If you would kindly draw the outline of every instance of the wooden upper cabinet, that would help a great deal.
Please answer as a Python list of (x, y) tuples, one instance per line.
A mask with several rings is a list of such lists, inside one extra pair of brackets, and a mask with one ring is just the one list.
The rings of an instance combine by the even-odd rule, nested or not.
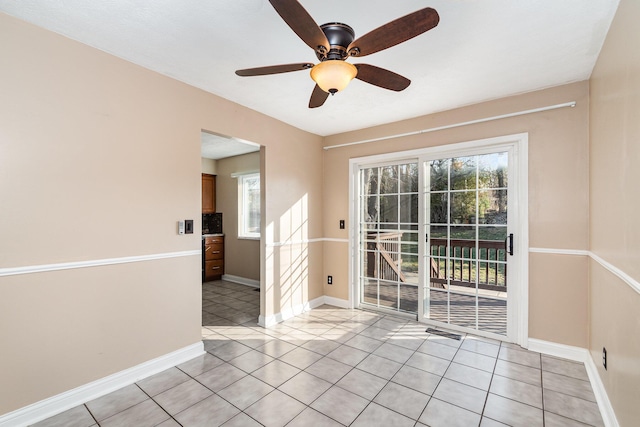
[(216, 188), (215, 175), (206, 174), (202, 174), (202, 213), (216, 213)]

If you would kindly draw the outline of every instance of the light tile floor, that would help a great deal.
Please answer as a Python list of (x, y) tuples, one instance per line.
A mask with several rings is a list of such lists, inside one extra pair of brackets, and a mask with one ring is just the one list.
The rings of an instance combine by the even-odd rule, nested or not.
[(266, 330), (255, 325), (259, 309), (259, 293), (246, 286), (220, 281), (203, 284), (203, 339), (207, 354), (36, 424), (42, 426), (88, 427), (93, 426), (265, 426), (269, 427), (376, 426), (486, 427), (505, 426), (602, 426), (603, 422), (583, 365), (525, 350), (515, 345), (467, 335), (459, 341), (425, 333), (426, 327), (416, 322), (376, 313), (323, 306)]

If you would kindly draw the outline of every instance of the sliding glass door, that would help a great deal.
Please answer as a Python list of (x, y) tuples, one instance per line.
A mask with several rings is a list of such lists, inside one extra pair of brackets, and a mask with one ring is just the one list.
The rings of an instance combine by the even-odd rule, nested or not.
[(357, 198), (353, 200), (357, 209), (357, 242), (356, 260), (357, 300), (360, 307), (411, 316), (432, 324), (497, 336), (508, 336), (512, 284), (518, 264), (513, 265), (514, 231), (518, 225), (512, 196), (515, 190), (514, 144), (504, 146), (442, 151), (434, 150), (416, 153), (416, 157), (394, 161), (371, 163), (361, 162), (353, 172), (357, 178)]
[(509, 245), (511, 241), (508, 231), (508, 152), (429, 160), (422, 163), (426, 182), (422, 193), (425, 209), (425, 224), (427, 248), (424, 254), (424, 316), (430, 320), (466, 328), (503, 335), (507, 334), (507, 266)]
[(365, 306), (405, 313), (417, 314), (418, 308), (419, 263), (418, 248), (418, 203), (419, 199), (418, 170), (418, 162), (405, 162), (397, 164), (390, 164), (363, 168), (360, 173), (359, 256), (361, 265), (360, 288), (360, 300)]

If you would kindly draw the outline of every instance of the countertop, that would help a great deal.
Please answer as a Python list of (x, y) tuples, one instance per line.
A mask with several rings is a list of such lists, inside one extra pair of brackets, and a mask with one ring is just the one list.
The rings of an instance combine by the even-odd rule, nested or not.
[(222, 233), (217, 233), (215, 234), (204, 234), (203, 233), (202, 238), (211, 237), (221, 237), (225, 235)]

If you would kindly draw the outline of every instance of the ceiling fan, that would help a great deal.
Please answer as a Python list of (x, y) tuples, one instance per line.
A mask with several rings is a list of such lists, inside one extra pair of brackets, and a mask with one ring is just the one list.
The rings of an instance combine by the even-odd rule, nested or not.
[(316, 83), (309, 102), (309, 108), (316, 108), (322, 106), (329, 95), (344, 89), (353, 78), (363, 81), (376, 86), (395, 91), (402, 91), (412, 83), (409, 79), (386, 69), (367, 64), (351, 64), (345, 61), (349, 56), (358, 57), (369, 55), (396, 45), (419, 35), (435, 27), (439, 21), (439, 14), (433, 8), (424, 8), (388, 23), (356, 39), (352, 27), (342, 23), (329, 23), (319, 26), (297, 0), (269, 0), (276, 11), (293, 31), (310, 47), (314, 50), (320, 63), (315, 65), (309, 62), (278, 65), (238, 70), (236, 74), (243, 77), (276, 74), (310, 69), (311, 77)]

